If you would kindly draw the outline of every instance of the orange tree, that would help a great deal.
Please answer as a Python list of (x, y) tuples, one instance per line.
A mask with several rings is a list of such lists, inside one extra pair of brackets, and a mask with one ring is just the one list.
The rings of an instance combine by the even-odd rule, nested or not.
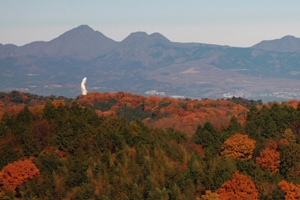
[(280, 156), (279, 152), (274, 149), (266, 148), (266, 149), (260, 152), (260, 156), (256, 158), (256, 162), (261, 168), (265, 170), (269, 169), (271, 172), (273, 174), (279, 171), (278, 166), (279, 168), (280, 160)]
[(249, 138), (248, 135), (239, 134), (239, 133), (232, 136), (225, 141), (222, 147), (222, 152), (220, 153), (226, 157), (232, 157), (236, 159), (244, 160), (248, 160), (252, 158), (253, 151), (255, 147), (255, 141)]
[(292, 200), (300, 199), (300, 185), (296, 185), (292, 183), (288, 183), (287, 181), (283, 180), (278, 184), (281, 189), (284, 193), (285, 195), (285, 199)]
[(11, 163), (10, 163), (3, 168), (0, 174), (1, 175), (0, 180), (0, 186), (2, 186), (2, 189), (6, 190), (10, 190), (14, 192), (15, 194), (15, 191), (16, 187), (20, 185), (24, 182), (30, 179), (31, 179), (40, 173), (36, 166), (32, 163), (31, 159), (27, 159), (22, 161), (22, 160)]
[(253, 200), (258, 199), (258, 197), (259, 193), (254, 184), (248, 177), (236, 171), (233, 175), (231, 180), (228, 181), (224, 183), (223, 184), (220, 189), (219, 188), (216, 192), (221, 200), (234, 200), (249, 199)]

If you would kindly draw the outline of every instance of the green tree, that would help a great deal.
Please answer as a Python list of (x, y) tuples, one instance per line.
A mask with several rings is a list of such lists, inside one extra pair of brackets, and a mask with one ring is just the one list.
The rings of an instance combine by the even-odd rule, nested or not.
[(296, 142), (296, 137), (292, 131), (291, 129), (286, 129), (282, 135), (282, 138), (286, 139), (290, 144), (295, 144)]
[(210, 122), (206, 122), (203, 127), (200, 125), (198, 125), (197, 129), (193, 137), (193, 141), (197, 144), (201, 144), (204, 149), (205, 149), (205, 153), (208, 157), (211, 156), (218, 154), (220, 151), (222, 143), (221, 142), (221, 135), (216, 131), (214, 127)]
[(238, 120), (235, 116), (231, 116), (233, 117), (231, 118), (229, 124), (227, 128), (227, 132), (229, 133), (229, 137), (230, 136), (237, 133), (243, 132), (243, 129), (241, 125), (238, 121)]
[(44, 108), (43, 118), (48, 120), (49, 121), (55, 120), (58, 117), (55, 106), (49, 101), (47, 101)]
[(11, 133), (11, 127), (14, 126), (14, 121), (13, 117), (9, 116), (7, 112), (5, 112), (1, 120), (0, 121), (0, 139), (3, 136), (5, 136), (10, 133)]
[(299, 167), (300, 165), (300, 145), (298, 144), (289, 144), (291, 145), (287, 145), (280, 149), (280, 158), (281, 162), (279, 168), (280, 172), (284, 177), (287, 181), (292, 181), (289, 179), (298, 174), (290, 174), (294, 172), (295, 167)]
[(212, 190), (216, 190), (216, 189), (220, 188), (223, 183), (231, 179), (233, 173), (237, 170), (236, 165), (236, 163), (234, 159), (223, 158), (221, 157), (219, 161), (218, 159), (218, 163), (216, 166), (215, 173), (214, 171), (213, 178), (213, 187), (211, 187)]
[(37, 153), (36, 151), (37, 151), (35, 140), (33, 133), (33, 116), (28, 107), (26, 106), (23, 110), (19, 112), (19, 113), (15, 118), (15, 124), (13, 129), (12, 130), (14, 134), (17, 138), (20, 138), (20, 143), (23, 149), (24, 155), (28, 157)]

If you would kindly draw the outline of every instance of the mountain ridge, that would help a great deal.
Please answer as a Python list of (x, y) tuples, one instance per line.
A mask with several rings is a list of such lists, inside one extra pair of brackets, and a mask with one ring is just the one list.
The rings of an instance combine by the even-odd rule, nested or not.
[[(55, 56), (62, 55), (67, 56), (71, 55), (76, 56), (80, 56), (78, 51), (70, 51), (70, 48), (74, 50), (74, 46), (69, 47), (71, 45), (75, 45), (75, 47), (84, 49), (84, 51), (88, 51), (83, 57), (87, 59), (106, 53), (114, 46), (130, 42), (136, 42), (139, 40), (164, 44), (183, 45), (193, 45), (226, 46), (231, 47), (226, 45), (210, 44), (194, 42), (195, 43), (186, 43), (172, 42), (160, 33), (156, 32), (149, 34), (142, 31), (133, 32), (123, 39), (122, 41), (118, 42), (106, 36), (102, 33), (94, 30), (88, 25), (81, 25), (68, 31), (49, 41), (34, 41), (24, 45), (20, 46), (12, 44), (0, 44), (0, 56), (24, 56), (33, 54), (37, 54), (41, 55), (42, 53), (48, 56)], [(300, 38), (290, 35), (286, 35), (279, 39), (268, 40), (264, 40), (250, 47), (252, 48), (270, 51), (293, 52), (295, 51), (300, 52)], [(63, 45), (67, 46), (67, 49), (62, 47)], [(102, 48), (96, 46), (98, 46), (105, 46)], [(233, 48), (240, 48), (238, 47), (232, 47)], [(77, 41), (77, 44), (74, 42)]]
[(269, 40), (264, 40), (251, 47), (264, 50), (276, 51), (285, 52), (296, 52), (294, 51), (300, 52), (300, 38), (296, 38), (295, 36), (287, 35), (279, 39)]
[[(95, 31), (87, 25), (81, 25), (64, 33), (57, 37), (47, 42), (43, 41), (38, 41), (29, 43), (19, 47), (16, 46), (15, 45), (13, 51), (9, 53), (18, 56), (23, 56), (34, 55), (40, 57), (44, 56), (55, 57), (69, 56), (82, 58), (87, 59), (103, 54), (112, 49), (116, 42), (113, 40), (107, 37), (99, 31)], [(7, 45), (3, 45), (2, 48), (3, 48)]]
[[(48, 42), (40, 41), (33, 42), (20, 47), (13, 45), (0, 45), (0, 90), (4, 91), (17, 90), (46, 95), (51, 94), (69, 96), (75, 96), (80, 94), (79, 84), (83, 77), (88, 77), (87, 85), (92, 91), (109, 92), (123, 91), (141, 94), (151, 90), (161, 91), (161, 94), (199, 98), (220, 98), (234, 96), (256, 99), (263, 99), (267, 98), (282, 99), (280, 95), (286, 98), (300, 98), (300, 93), (297, 89), (300, 85), (300, 52), (287, 48), (290, 43), (299, 39), (293, 36), (286, 36), (277, 40), (267, 42), (269, 48), (262, 43), (258, 43), (252, 47), (246, 48), (199, 43), (186, 43), (172, 42), (160, 33), (133, 32), (118, 43), (98, 31), (94, 30), (87, 25), (81, 25), (62, 34)], [(281, 46), (285, 47), (281, 51), (277, 50)]]

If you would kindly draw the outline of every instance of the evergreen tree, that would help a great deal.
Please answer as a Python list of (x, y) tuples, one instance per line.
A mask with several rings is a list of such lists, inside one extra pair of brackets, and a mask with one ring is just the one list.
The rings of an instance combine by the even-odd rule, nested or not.
[(231, 116), (233, 117), (231, 118), (229, 124), (227, 128), (227, 130), (229, 134), (228, 136), (230, 137), (232, 135), (238, 133), (242, 133), (243, 131), (243, 129), (241, 125), (238, 121), (238, 120), (235, 116)]
[(207, 156), (208, 157), (213, 156), (219, 153), (221, 148), (221, 135), (216, 131), (214, 127), (210, 122), (206, 122), (203, 127), (200, 125), (198, 125), (196, 132), (193, 138), (193, 141), (197, 144), (201, 144), (204, 149)]
[(28, 107), (26, 106), (23, 110), (19, 112), (19, 113), (15, 118), (15, 125), (13, 130), (12, 128), (13, 133), (19, 138), (20, 138), (20, 143), (23, 149), (24, 153), (24, 155), (28, 157), (31, 155), (35, 155), (37, 152), (37, 147), (33, 133), (33, 117), (31, 112), (30, 112)]

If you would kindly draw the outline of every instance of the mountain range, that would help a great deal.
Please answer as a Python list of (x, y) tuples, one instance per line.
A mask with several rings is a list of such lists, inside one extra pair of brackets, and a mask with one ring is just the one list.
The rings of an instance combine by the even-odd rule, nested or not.
[(124, 91), (138, 94), (142, 94), (194, 98), (226, 98), (234, 96), (267, 101), (281, 101), (300, 98), (300, 39), (293, 36), (285, 36), (279, 39), (262, 41), (248, 48), (235, 47), (198, 43), (186, 43), (172, 42), (159, 33), (148, 34), (144, 32), (138, 32), (132, 33), (120, 42), (115, 41), (86, 25), (81, 25), (64, 33), (51, 41), (37, 41), (21, 46), (10, 44), (0, 44), (0, 91), (6, 91), (16, 90), (43, 95), (51, 95), (73, 97), (80, 95), (80, 83), (83, 78), (87, 76), (87, 91), (110, 92)]

